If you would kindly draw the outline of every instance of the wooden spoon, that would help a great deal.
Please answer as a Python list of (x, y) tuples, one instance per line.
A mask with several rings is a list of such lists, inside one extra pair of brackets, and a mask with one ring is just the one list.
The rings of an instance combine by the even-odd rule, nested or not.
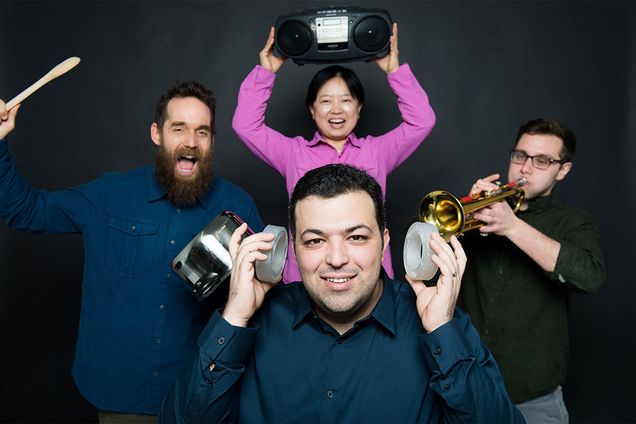
[(6, 104), (6, 109), (10, 110), (15, 106), (23, 101), (45, 84), (67, 72), (76, 66), (80, 61), (80, 57), (70, 57), (53, 68), (46, 74), (36, 82), (30, 86)]

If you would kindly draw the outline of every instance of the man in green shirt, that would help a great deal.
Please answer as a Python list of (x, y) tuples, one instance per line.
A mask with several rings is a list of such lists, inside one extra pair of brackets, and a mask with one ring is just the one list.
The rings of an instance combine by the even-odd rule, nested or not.
[[(508, 175), (509, 182), (525, 178), (525, 199), (516, 215), (506, 201), (497, 202), (475, 212), (473, 216), (484, 223), (479, 232), (490, 237), (480, 237), (478, 232), (468, 232), (463, 243), (469, 259), (459, 300), (481, 334), (482, 340), (495, 356), (511, 398), (517, 405), (529, 423), (569, 422), (561, 388), (566, 377), (568, 349), (568, 299), (570, 292), (593, 292), (599, 288), (605, 277), (598, 227), (588, 214), (560, 203), (553, 194), (555, 185), (566, 177), (571, 167), (577, 139), (572, 131), (555, 121), (541, 118), (530, 121), (519, 128), (515, 146), (511, 153)], [(471, 190), (471, 195), (499, 187), (494, 183), (499, 177), (498, 173), (476, 181)]]

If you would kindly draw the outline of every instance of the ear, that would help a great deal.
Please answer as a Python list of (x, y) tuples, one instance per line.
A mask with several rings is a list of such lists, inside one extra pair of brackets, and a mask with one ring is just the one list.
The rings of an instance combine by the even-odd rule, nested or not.
[(571, 162), (567, 162), (563, 164), (562, 164), (556, 176), (556, 181), (560, 181), (563, 180), (570, 171), (572, 167), (573, 163)]
[(157, 125), (157, 123), (152, 123), (151, 127), (150, 128), (150, 135), (152, 140), (155, 145), (159, 146), (161, 143), (161, 138), (160, 131)]
[(358, 115), (360, 115), (360, 113), (364, 105), (363, 104), (359, 104), (358, 109)]
[(313, 105), (309, 105), (311, 106), (308, 106), (309, 111), (312, 117), (312, 120), (315, 120), (315, 113)]
[(387, 248), (389, 244), (390, 236), (388, 228), (385, 228), (384, 232), (383, 233), (383, 241), (382, 256), (382, 260), (383, 262), (384, 258)]

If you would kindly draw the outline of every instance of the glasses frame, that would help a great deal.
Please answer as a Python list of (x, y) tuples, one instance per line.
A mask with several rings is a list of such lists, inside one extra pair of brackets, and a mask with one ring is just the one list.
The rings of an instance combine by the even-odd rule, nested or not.
[[(562, 165), (564, 161), (560, 159), (554, 159), (542, 154), (540, 155), (536, 155), (532, 156), (521, 150), (511, 149), (509, 150), (511, 162), (519, 165), (523, 165), (530, 157), (532, 164), (535, 169), (545, 170), (555, 163)], [(544, 167), (537, 166), (536, 161), (535, 163), (535, 158), (545, 158), (550, 161), (548, 165)], [(515, 162), (513, 159), (513, 155), (517, 153), (523, 154), (526, 158), (521, 162)]]

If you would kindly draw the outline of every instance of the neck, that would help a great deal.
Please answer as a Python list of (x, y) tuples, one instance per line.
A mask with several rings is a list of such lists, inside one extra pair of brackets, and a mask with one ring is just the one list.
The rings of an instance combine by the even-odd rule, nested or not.
[(368, 316), (369, 316), (377, 304), (383, 292), (383, 279), (380, 278), (369, 298), (360, 302), (354, 309), (343, 313), (335, 313), (324, 310), (314, 305), (314, 310), (319, 317), (333, 328), (341, 335), (343, 335), (353, 327), (355, 323)]
[(324, 141), (335, 149), (338, 153), (339, 154), (341, 153), (347, 141), (347, 138), (340, 140), (335, 140), (327, 139), (323, 136), (323, 141)]

